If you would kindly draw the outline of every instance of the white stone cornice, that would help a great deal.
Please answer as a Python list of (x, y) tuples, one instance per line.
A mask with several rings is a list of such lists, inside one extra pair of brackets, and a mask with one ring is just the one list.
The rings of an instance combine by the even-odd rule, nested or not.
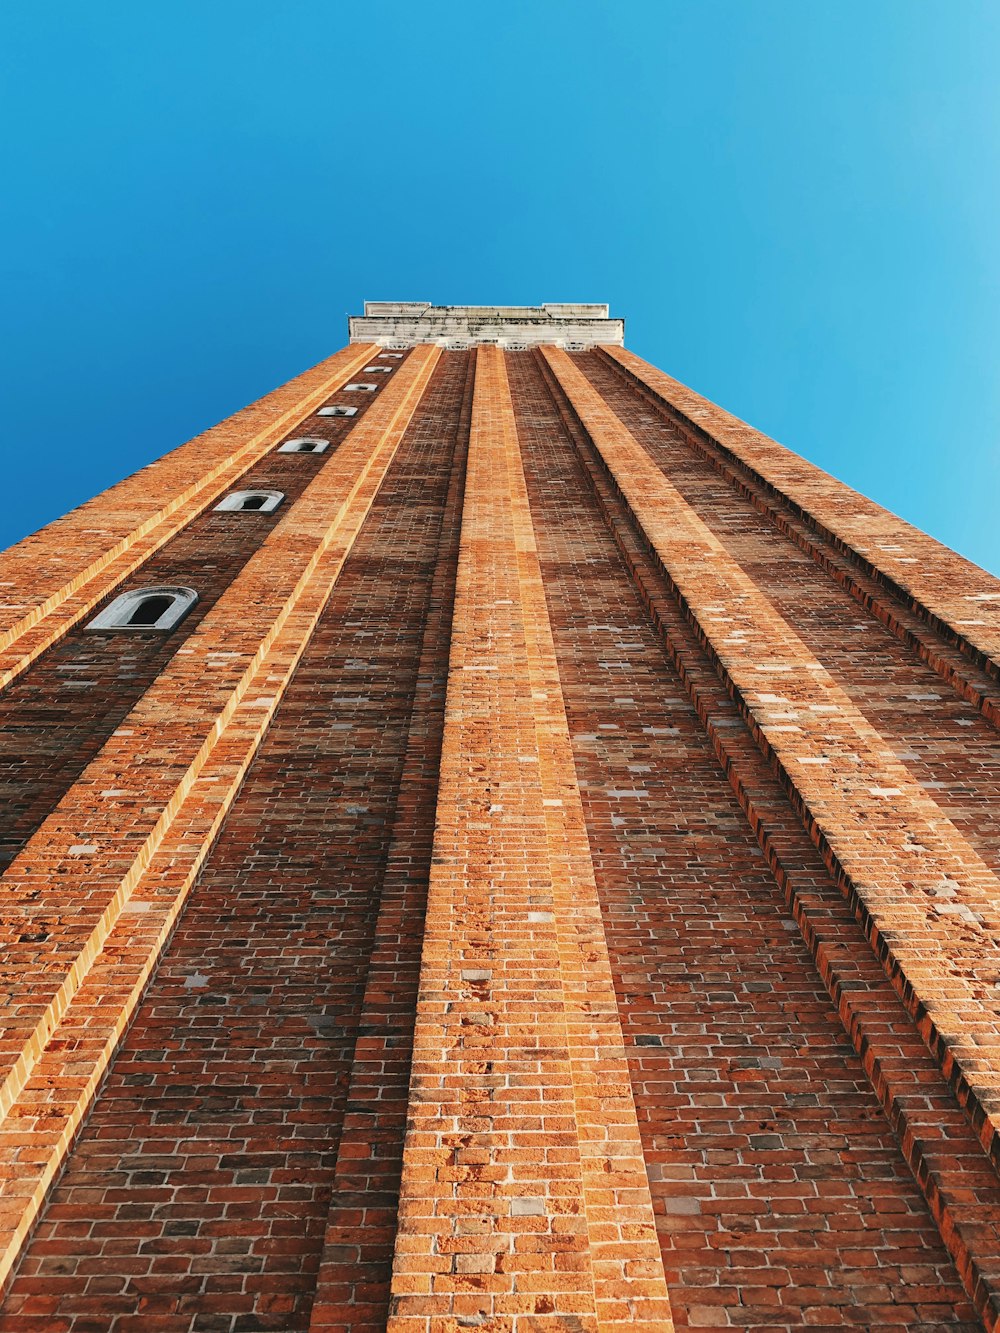
[(610, 318), (607, 304), (549, 303), (538, 306), (435, 306), (422, 302), (365, 302), (365, 315), (349, 317), (350, 342), (369, 342), (388, 347), (407, 347), (428, 342), (452, 349), (487, 343), (511, 350), (541, 345), (553, 345), (575, 351), (597, 345), (624, 345), (624, 319)]

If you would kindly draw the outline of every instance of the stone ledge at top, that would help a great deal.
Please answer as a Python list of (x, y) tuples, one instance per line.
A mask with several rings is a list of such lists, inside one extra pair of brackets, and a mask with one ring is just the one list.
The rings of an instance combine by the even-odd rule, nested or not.
[(403, 347), (430, 342), (450, 348), (486, 343), (504, 347), (554, 345), (572, 350), (599, 345), (624, 346), (624, 319), (609, 318), (609, 305), (596, 303), (548, 303), (538, 306), (435, 306), (422, 302), (365, 302), (365, 315), (348, 317), (350, 343), (366, 342)]

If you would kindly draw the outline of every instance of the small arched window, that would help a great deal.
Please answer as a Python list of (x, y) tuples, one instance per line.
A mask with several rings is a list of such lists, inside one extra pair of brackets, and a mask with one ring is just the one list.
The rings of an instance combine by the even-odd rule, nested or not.
[(375, 392), (378, 387), (377, 383), (367, 382), (353, 382), (344, 386), (345, 391)]
[(392, 373), (392, 368), (375, 365), (369, 365), (363, 368), (366, 373)]
[(273, 512), (281, 503), (285, 496), (282, 492), (274, 490), (247, 490), (231, 492), (215, 507), (216, 511), (229, 512), (244, 511)]
[(87, 625), (87, 630), (147, 630), (168, 631), (174, 628), (198, 600), (197, 591), (187, 587), (168, 585), (143, 588), (123, 593), (114, 600)]
[(357, 407), (349, 406), (332, 405), (323, 407), (318, 410), (317, 415), (329, 417), (351, 417), (357, 414)]
[(287, 453), (310, 453), (319, 454), (324, 452), (328, 447), (329, 442), (319, 437), (302, 437), (288, 440), (279, 446), (278, 452)]

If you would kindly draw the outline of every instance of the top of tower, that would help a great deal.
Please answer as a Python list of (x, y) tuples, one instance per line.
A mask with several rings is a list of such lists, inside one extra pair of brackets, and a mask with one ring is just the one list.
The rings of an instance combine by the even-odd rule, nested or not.
[(350, 342), (372, 342), (386, 346), (408, 347), (418, 343), (434, 343), (451, 349), (489, 343), (511, 349), (548, 343), (577, 350), (599, 344), (621, 346), (624, 342), (624, 320), (609, 317), (608, 304), (580, 303), (548, 303), (538, 306), (434, 306), (424, 302), (365, 302), (365, 315), (349, 317)]

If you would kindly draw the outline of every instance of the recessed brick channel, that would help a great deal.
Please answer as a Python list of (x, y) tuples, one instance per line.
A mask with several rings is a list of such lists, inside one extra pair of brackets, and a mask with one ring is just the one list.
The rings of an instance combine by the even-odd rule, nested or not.
[[(674, 1314), (677, 1326), (788, 1329), (805, 1327), (980, 1328), (918, 1187), (786, 904), (808, 905), (826, 970), (843, 979), (845, 1022), (852, 1004), (866, 1010), (873, 1047), (905, 1090), (906, 1107), (931, 1124), (931, 1139), (956, 1182), (981, 1195), (980, 1225), (999, 1195), (989, 1162), (896, 998), (815, 849), (676, 605), (668, 628), (682, 659), (669, 656), (648, 607), (630, 581), (642, 554), (617, 548), (538, 367), (529, 356), (510, 356), (508, 365), (551, 621)], [(769, 865), (718, 761), (751, 785), (754, 817), (766, 843)], [(669, 615), (671, 599), (664, 584), (659, 609)]]
[[(7, 872), (4, 973), (9, 1017), (0, 1044), (5, 1076), (0, 1099), (6, 1118), (0, 1130), (0, 1153), (12, 1167), (0, 1186), (0, 1281), (6, 1276), (71, 1133), (86, 1108), (92, 1087), (135, 1000), (150, 958), (137, 957), (130, 943), (134, 928), (124, 910), (138, 894), (151, 910), (145, 930), (157, 944), (188, 892), (329, 596), (437, 361), (437, 349), (425, 349), (409, 359), (366, 419), (338, 452), (338, 468), (323, 469), (170, 663)], [(42, 1115), (31, 1106), (39, 1094), (25, 1085), (44, 1052), (66, 1050), (59, 1026), (64, 1019), (72, 1028), (89, 1027), (87, 1053), (76, 1055), (64, 1097)], [(75, 1011), (69, 1011), (105, 945), (104, 962), (122, 955), (112, 971), (117, 1000), (110, 1014), (81, 995)]]
[(994, 610), (1000, 601), (1000, 581), (874, 502), (856, 492), (625, 349), (613, 347), (608, 353), (693, 423), (703, 429), (843, 545), (860, 556), (878, 576), (904, 593), (943, 629), (952, 633), (996, 678), (1000, 671), (1000, 630)]
[(309, 1325), (310, 1333), (381, 1333), (386, 1324), (408, 1102), (413, 1035), (436, 806), (463, 493), (474, 375), (474, 354), (447, 353), (444, 360), (469, 357), (436, 567), (430, 590), (404, 761), (382, 885), (333, 1179), (323, 1249)]
[[(1000, 746), (996, 728), (970, 700), (956, 693), (913, 649), (900, 642), (876, 617), (862, 614), (854, 598), (727, 486), (720, 486), (718, 473), (685, 441), (678, 429), (655, 415), (601, 362), (589, 358), (579, 364), (598, 391), (732, 556), (848, 694), (910, 772), (993, 870), (1000, 869), (1000, 828), (990, 815), (1000, 801)], [(982, 680), (983, 688), (999, 699), (995, 684)]]
[(0, 686), (7, 684), (83, 616), (89, 614), (102, 598), (262, 457), (298, 423), (361, 368), (374, 349), (363, 345), (347, 348), (219, 424), (0, 555), (0, 591), (4, 592), (0, 616)]
[[(453, 485), (456, 448), (464, 443), (463, 405), (470, 357), (442, 356), (277, 713), (24, 1259), (0, 1316), (2, 1329), (305, 1329), (308, 1325), (376, 916), (394, 899), (401, 910), (413, 909), (398, 967), (415, 973), (421, 931), (420, 886), (426, 887), (429, 835), (420, 812), (434, 792), (448, 637), (427, 641), (456, 556), (459, 509)], [(413, 982), (392, 1023), (404, 1044), (414, 1005)], [(393, 819), (404, 770), (413, 784)], [(392, 1126), (397, 1145), (403, 1136), (397, 1095)], [(383, 985), (398, 980), (383, 955)], [(372, 1224), (384, 1247), (384, 1217)], [(382, 954), (389, 948), (388, 923), (383, 922)]]
[(379, 395), (333, 395), (333, 401), (359, 400), (356, 418), (308, 417), (295, 431), (330, 440), (331, 447), (323, 454), (281, 454), (272, 447), (263, 459), (238, 478), (238, 489), (266, 488), (280, 490), (286, 498), (274, 513), (203, 511), (91, 609), (95, 612), (124, 590), (162, 584), (194, 586), (200, 599), (172, 634), (93, 632), (80, 625), (71, 628), (0, 694), (0, 870), (1, 874), (209, 611), (250, 558), (322, 470), (337, 467), (336, 450)]
[(434, 850), (420, 977), (407, 1134), (392, 1285), (391, 1333), (475, 1325), (495, 1330), (571, 1328), (592, 1333), (619, 1326), (665, 1331), (671, 1323), (624, 1051), (550, 634), (502, 354), (487, 346), (478, 352)]
[(847, 695), (646, 454), (564, 352), (546, 348), (547, 359), (735, 696), (739, 699), (765, 753), (773, 759), (817, 844), (857, 901), (873, 943), (941, 1065), (970, 1109), (986, 1150), (1000, 1155), (997, 1133), (1000, 1110), (1000, 996), (994, 984), (1000, 974), (1000, 883), (909, 773)]

